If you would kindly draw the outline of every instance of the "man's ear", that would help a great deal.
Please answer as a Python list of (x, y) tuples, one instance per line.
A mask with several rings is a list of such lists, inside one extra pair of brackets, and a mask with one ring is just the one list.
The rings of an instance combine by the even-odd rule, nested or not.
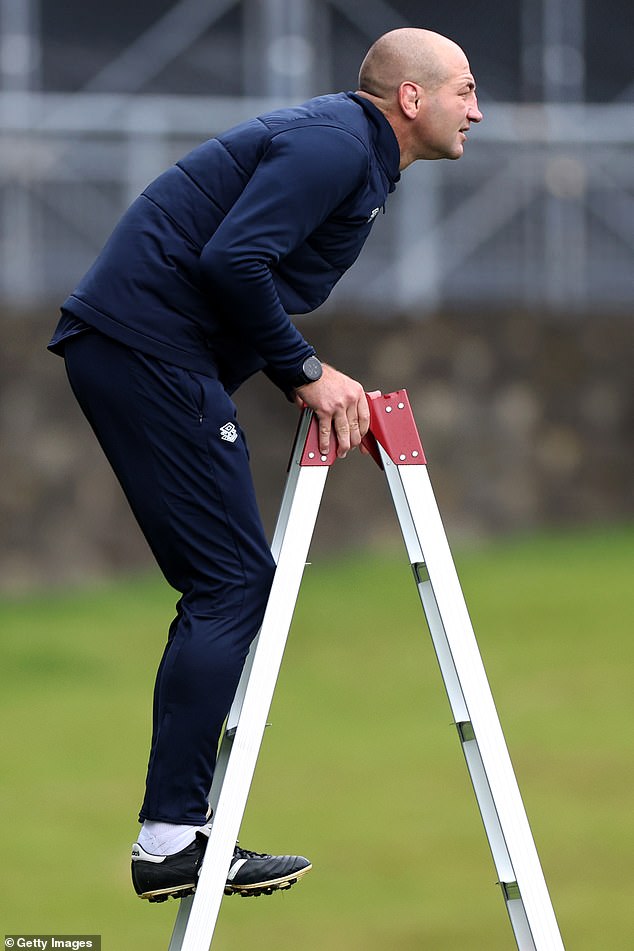
[(410, 81), (405, 81), (399, 86), (398, 95), (398, 99), (401, 110), (408, 118), (413, 119), (417, 116), (421, 104), (422, 88), (417, 84)]

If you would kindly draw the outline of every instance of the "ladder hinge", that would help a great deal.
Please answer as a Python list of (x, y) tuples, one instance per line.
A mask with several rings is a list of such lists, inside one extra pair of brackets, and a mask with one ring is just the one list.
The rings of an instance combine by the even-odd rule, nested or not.
[(423, 583), (429, 580), (429, 574), (426, 566), (424, 562), (412, 563), (412, 567), (417, 584)]
[(409, 399), (405, 390), (401, 390), (388, 394), (368, 394), (371, 417), (370, 431), (372, 435), (395, 465), (425, 465), (426, 461), (420, 439), (413, 416)]
[(475, 733), (471, 721), (464, 721), (456, 723), (461, 741), (464, 742), (471, 740), (475, 740)]
[(512, 882), (500, 882), (501, 887), (506, 901), (515, 900), (521, 900), (521, 895), (519, 886), (516, 880)]

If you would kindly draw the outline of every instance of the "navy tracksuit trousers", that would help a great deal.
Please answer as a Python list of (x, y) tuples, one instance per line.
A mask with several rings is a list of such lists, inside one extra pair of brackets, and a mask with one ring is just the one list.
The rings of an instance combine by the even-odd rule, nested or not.
[(237, 422), (235, 407), (210, 365), (209, 375), (192, 372), (136, 352), (93, 330), (70, 337), (65, 346), (66, 368), (73, 391), (120, 482), (136, 518), (167, 581), (181, 594), (157, 676), (154, 695), (153, 728), (145, 795), (139, 818), (177, 823), (204, 824), (219, 738), (249, 647), (261, 623), (275, 568), (258, 512), (244, 436)]

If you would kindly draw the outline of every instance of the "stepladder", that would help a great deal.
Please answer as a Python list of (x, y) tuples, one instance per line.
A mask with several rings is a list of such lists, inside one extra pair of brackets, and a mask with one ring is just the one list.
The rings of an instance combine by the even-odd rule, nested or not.
[[(564, 946), (534, 841), (429, 476), (427, 463), (406, 390), (385, 394), (369, 393), (371, 424), (363, 444), (385, 476), (409, 560), (494, 863), (495, 872), (518, 951), (562, 951)], [(233, 852), (243, 818), (329, 470), (336, 458), (336, 445), (323, 455), (319, 449), (316, 418), (305, 408), (300, 419), (271, 548), (277, 566), (262, 626), (251, 648), (225, 727), (209, 798), (213, 813), (211, 831), (195, 894), (181, 900), (168, 951), (206, 951), (211, 947)]]

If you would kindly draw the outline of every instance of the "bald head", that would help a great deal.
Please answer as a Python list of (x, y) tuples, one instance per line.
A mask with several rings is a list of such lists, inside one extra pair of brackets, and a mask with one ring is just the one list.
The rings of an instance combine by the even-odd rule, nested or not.
[(390, 125), (399, 145), (401, 170), (418, 159), (458, 158), (462, 155), (471, 123), (482, 120), (475, 93), (476, 86), (467, 57), (462, 49), (450, 39), (432, 31), (413, 28), (404, 28), (387, 32), (372, 45), (361, 66), (357, 94), (370, 100), (383, 114)]
[(442, 35), (428, 30), (413, 28), (403, 28), (391, 31), (380, 37), (371, 47), (364, 59), (359, 72), (359, 90), (382, 100), (391, 99), (401, 83), (408, 80), (416, 82), (428, 91), (433, 91), (445, 82), (449, 73), (449, 64), (463, 51), (455, 43)]

